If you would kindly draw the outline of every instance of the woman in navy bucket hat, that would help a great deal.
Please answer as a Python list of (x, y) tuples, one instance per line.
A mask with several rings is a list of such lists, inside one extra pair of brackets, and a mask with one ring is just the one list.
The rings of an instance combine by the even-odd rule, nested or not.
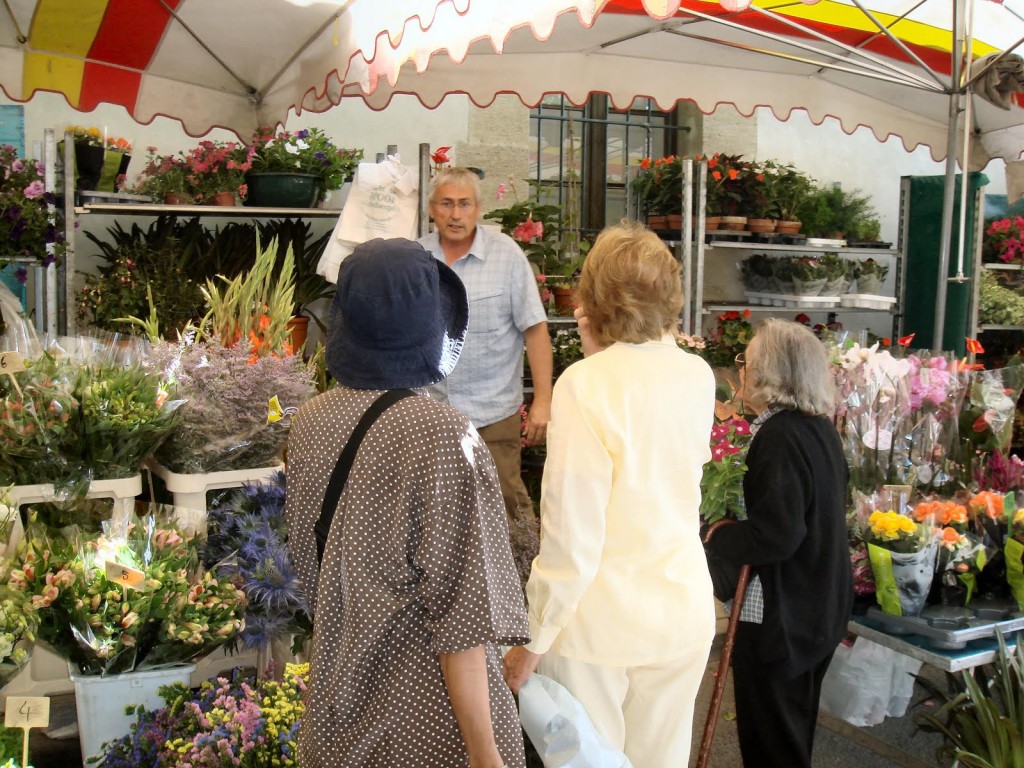
[[(411, 240), (376, 240), (358, 246), (342, 263), (328, 321), (326, 364), (339, 384), (306, 404), (293, 421), (289, 438), (286, 506), (290, 548), (314, 618), (311, 678), (298, 742), (299, 762), (308, 768), (348, 766), (399, 768), (428, 765), (524, 768), (522, 733), (512, 697), (502, 678), (499, 647), (529, 640), (522, 595), (509, 544), (505, 510), (492, 457), (466, 416), (418, 389), (448, 377), (456, 365), (467, 328), (468, 306), (465, 290), (455, 273)], [(381, 411), (360, 442), (336, 506), (324, 499), (340, 455), (367, 411), (387, 390), (417, 390)], [(315, 528), (330, 511), (322, 542), (322, 561), (318, 562)]]

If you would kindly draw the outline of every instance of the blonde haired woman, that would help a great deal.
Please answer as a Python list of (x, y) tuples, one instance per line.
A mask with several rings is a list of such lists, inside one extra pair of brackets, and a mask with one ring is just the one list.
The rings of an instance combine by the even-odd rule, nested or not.
[(515, 692), (535, 669), (561, 683), (581, 701), (600, 732), (628, 756), (636, 768), (675, 768), (688, 762), (694, 702), (714, 635), (715, 620), (711, 584), (699, 535), (700, 480), (703, 464), (710, 459), (709, 436), (713, 421), (714, 377), (705, 361), (676, 347), (674, 334), (683, 299), (679, 265), (658, 237), (639, 225), (625, 223), (603, 230), (585, 261), (578, 296), (581, 306), (577, 313), (586, 358), (570, 367), (555, 384), (541, 503), (542, 542), (527, 588), (532, 643), (512, 649), (505, 657), (506, 679)]

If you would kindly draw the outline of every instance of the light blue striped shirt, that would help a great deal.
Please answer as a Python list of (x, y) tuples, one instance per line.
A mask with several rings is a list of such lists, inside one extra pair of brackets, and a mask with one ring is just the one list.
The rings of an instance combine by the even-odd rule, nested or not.
[[(488, 231), (478, 225), (469, 253), (450, 265), (465, 285), (469, 299), (469, 330), (460, 358), (452, 374), (444, 381), (429, 388), (431, 394), (466, 414), (478, 429), (515, 414), (523, 401), (522, 381), (524, 348), (523, 331), (547, 319), (546, 313), (540, 300), (535, 277), (527, 259), (513, 239), (499, 232)], [(438, 234), (434, 232), (418, 240), (436, 258), (445, 261)]]

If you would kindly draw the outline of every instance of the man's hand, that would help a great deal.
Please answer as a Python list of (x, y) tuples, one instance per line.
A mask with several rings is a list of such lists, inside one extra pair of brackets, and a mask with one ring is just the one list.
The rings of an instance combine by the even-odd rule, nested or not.
[(546, 441), (547, 425), (550, 419), (550, 403), (536, 400), (529, 406), (525, 430), (525, 437), (528, 445), (535, 445), (542, 444)]
[(537, 668), (542, 656), (529, 651), (523, 646), (514, 646), (505, 654), (503, 662), (504, 676), (506, 683), (514, 694), (518, 694), (520, 688)]

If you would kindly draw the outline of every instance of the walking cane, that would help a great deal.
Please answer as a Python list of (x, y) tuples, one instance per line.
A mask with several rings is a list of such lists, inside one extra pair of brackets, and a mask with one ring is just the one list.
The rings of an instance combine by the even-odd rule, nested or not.
[[(751, 572), (751, 566), (745, 563), (740, 569), (724, 642), (720, 657), (713, 692), (704, 727), (696, 768), (707, 768), (721, 704), (728, 675), (737, 627)], [(721, 520), (710, 526), (705, 535), (704, 544), (708, 543), (719, 528), (737, 522), (733, 520)]]

